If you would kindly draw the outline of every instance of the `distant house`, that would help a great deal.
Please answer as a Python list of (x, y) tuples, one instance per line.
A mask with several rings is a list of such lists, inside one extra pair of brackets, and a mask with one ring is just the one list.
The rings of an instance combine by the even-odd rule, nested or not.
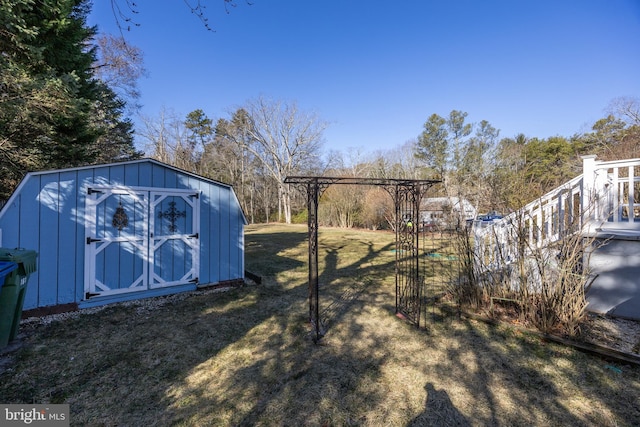
[(422, 200), (420, 210), (420, 218), (423, 226), (430, 227), (454, 229), (467, 222), (475, 219), (477, 212), (474, 206), (468, 200), (455, 197), (438, 197), (434, 198), (426, 198)]
[(37, 271), (30, 276), (24, 304), (24, 310), (59, 311), (96, 306), (114, 302), (195, 290), (198, 285), (243, 281), (244, 275), (244, 226), (247, 222), (232, 187), (150, 159), (119, 163), (28, 173), (0, 212), (1, 247), (37, 250)]

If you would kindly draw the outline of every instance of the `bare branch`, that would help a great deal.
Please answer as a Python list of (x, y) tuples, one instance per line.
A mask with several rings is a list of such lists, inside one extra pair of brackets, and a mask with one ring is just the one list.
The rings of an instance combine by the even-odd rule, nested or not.
[[(139, 28), (140, 24), (134, 21), (132, 16), (139, 14), (138, 4), (131, 0), (110, 0), (113, 13), (117, 25), (122, 36), (122, 31), (130, 31), (132, 26)], [(209, 31), (216, 32), (211, 27), (206, 12), (206, 5), (200, 0), (183, 0), (188, 9), (199, 19), (205, 28)], [(230, 8), (236, 8), (237, 4), (236, 0), (223, 0), (225, 13), (230, 14)], [(252, 2), (245, 0), (245, 3), (250, 6), (254, 4)], [(121, 7), (121, 2), (125, 3)]]

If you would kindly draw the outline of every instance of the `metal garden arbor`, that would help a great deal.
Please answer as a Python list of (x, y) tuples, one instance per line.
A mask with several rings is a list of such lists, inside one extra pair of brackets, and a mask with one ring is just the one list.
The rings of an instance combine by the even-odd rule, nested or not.
[(305, 186), (307, 191), (309, 265), (309, 280), (308, 285), (310, 321), (314, 329), (316, 342), (324, 335), (319, 315), (318, 250), (318, 205), (321, 194), (329, 186), (333, 184), (368, 185), (382, 187), (394, 198), (396, 242), (395, 246), (396, 260), (396, 313), (419, 327), (422, 297), (423, 279), (419, 266), (419, 216), (420, 204), (423, 194), (433, 185), (442, 181), (435, 180), (329, 177), (313, 176), (288, 176), (283, 183)]

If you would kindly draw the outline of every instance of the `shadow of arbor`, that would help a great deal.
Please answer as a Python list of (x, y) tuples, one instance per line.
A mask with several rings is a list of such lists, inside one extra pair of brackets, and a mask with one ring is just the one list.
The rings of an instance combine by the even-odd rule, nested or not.
[[(393, 246), (392, 242), (375, 251), (373, 242), (368, 242), (362, 242), (367, 248), (366, 254), (350, 264), (346, 264), (339, 268), (339, 251), (343, 246), (327, 250), (324, 259), (324, 267), (319, 277), (319, 290), (320, 320), (324, 333), (328, 332), (332, 325), (340, 321), (342, 317), (367, 289), (375, 286), (375, 281), (384, 281), (395, 264), (393, 260), (379, 260), (381, 253), (389, 252)], [(386, 307), (391, 307), (387, 302)]]

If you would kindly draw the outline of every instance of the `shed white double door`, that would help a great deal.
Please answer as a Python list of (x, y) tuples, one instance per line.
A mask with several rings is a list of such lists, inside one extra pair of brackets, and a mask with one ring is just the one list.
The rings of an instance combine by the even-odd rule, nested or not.
[(200, 202), (199, 193), (192, 190), (130, 188), (126, 187), (90, 187), (87, 192), (85, 216), (85, 235), (86, 239), (85, 262), (85, 297), (99, 296), (147, 290), (189, 283), (197, 283), (199, 267), (199, 224)]

